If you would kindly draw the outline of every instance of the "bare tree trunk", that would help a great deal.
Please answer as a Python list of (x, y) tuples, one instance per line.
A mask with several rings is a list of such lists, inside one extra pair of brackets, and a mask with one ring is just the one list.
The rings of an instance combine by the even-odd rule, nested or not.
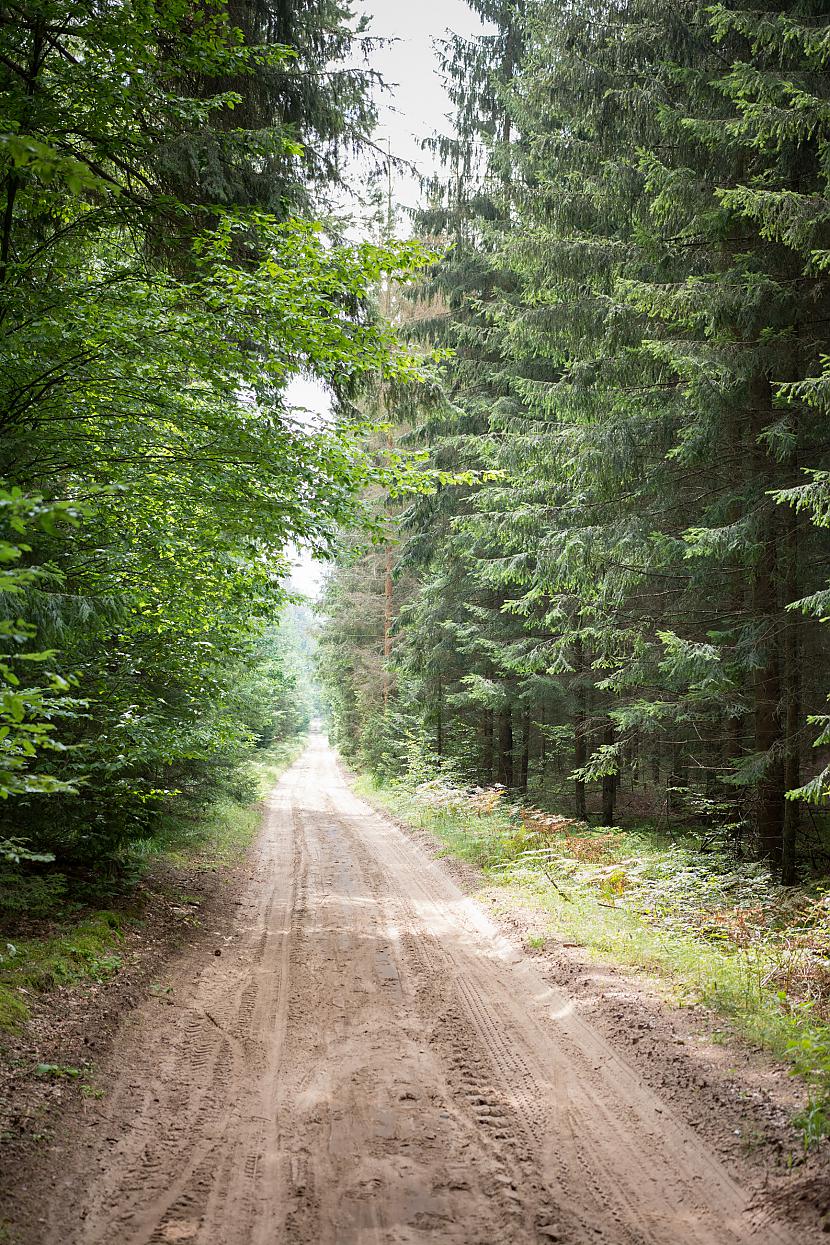
[(442, 686), (439, 680), (437, 692), (436, 711), (436, 752), (439, 757), (443, 757), (444, 748), (443, 729), (443, 709)]
[(529, 708), (523, 713), (523, 728), (522, 749), (520, 757), (518, 783), (519, 790), (526, 793), (528, 788), (528, 781), (530, 746), (530, 738), (531, 722)]
[(670, 812), (677, 811), (681, 805), (681, 799), (679, 792), (688, 786), (687, 774), (684, 769), (682, 749), (680, 743), (674, 740), (671, 746), (671, 762), (667, 785), (667, 807)]
[[(584, 652), (581, 638), (577, 636), (574, 643), (574, 668), (577, 682), (576, 691), (577, 706), (574, 724), (574, 768), (578, 770), (584, 767), (587, 761), (587, 738), (588, 698), (587, 689), (584, 684)], [(586, 786), (584, 780), (577, 778), (575, 782), (575, 816), (581, 820), (587, 820)]]
[[(611, 827), (614, 823), (615, 802), (617, 787), (617, 778), (615, 774), (603, 776), (602, 783), (602, 824)], [(606, 717), (603, 733), (603, 744), (613, 744), (615, 736), (613, 720)]]
[[(778, 636), (776, 632), (779, 621), (776, 584), (777, 526), (774, 502), (766, 497), (758, 504), (763, 508), (760, 529), (761, 552), (758, 564), (753, 568), (751, 603), (752, 618), (759, 630), (758, 662), (752, 682), (754, 729), (754, 751), (766, 757), (764, 769), (755, 791), (755, 823), (761, 854), (776, 865), (780, 864), (782, 852), (784, 771), (780, 753), (781, 733), (778, 715), (781, 689)], [(768, 459), (760, 438), (771, 410), (769, 381), (763, 376), (753, 385), (752, 439), (750, 458), (756, 481), (770, 485)]]
[(383, 697), (384, 709), (388, 709), (391, 676), (390, 667), (392, 639), (391, 638), (393, 619), (394, 602), (393, 595), (393, 555), (391, 542), (386, 548), (384, 583), (384, 604), (383, 667)]
[(498, 718), (498, 781), (508, 788), (512, 788), (514, 783), (513, 754), (513, 733), (511, 708), (508, 707), (500, 711)]
[[(784, 770), (784, 786), (786, 792), (800, 786), (801, 684), (801, 619), (797, 611), (788, 612), (784, 640), (785, 725)], [(801, 808), (799, 800), (785, 800), (783, 822), (781, 864), (781, 880), (784, 885), (794, 885), (796, 881), (797, 847)], [(786, 570), (785, 605), (799, 598), (798, 516), (793, 509), (786, 518), (785, 541)]]

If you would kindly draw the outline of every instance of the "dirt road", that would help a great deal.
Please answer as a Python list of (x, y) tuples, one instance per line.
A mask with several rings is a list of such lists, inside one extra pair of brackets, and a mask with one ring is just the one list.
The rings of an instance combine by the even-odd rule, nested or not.
[(349, 1245), (429, 1242), (456, 1245), (592, 1244), (725, 1245), (790, 1242), (787, 1232), (748, 1208), (748, 1199), (695, 1137), (497, 931), (479, 908), (399, 830), (352, 796), (325, 741), (316, 737), (271, 796), (251, 880), (239, 909), (239, 931), (209, 963), (184, 960), (168, 997), (149, 999), (129, 1021), (119, 1043), (121, 1074), (44, 1207), (44, 1242), (97, 1245), (193, 1242), (203, 1245)]

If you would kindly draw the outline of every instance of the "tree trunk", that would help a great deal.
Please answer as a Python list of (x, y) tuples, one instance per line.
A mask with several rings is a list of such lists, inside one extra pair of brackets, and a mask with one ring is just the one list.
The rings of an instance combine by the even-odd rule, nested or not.
[(674, 740), (671, 745), (671, 758), (670, 771), (667, 783), (667, 808), (669, 812), (678, 811), (681, 806), (680, 791), (687, 787), (687, 776), (684, 770), (681, 744)]
[(783, 767), (781, 759), (774, 754), (779, 743), (778, 706), (780, 687), (778, 671), (765, 665), (756, 674), (754, 689), (755, 703), (755, 751), (767, 755), (766, 768), (757, 786), (755, 820), (761, 855), (776, 865), (780, 863), (782, 853), (784, 801), (783, 796)]
[(528, 788), (529, 754), (530, 756), (530, 734), (531, 726), (529, 710), (525, 710), (523, 717), (523, 731), (522, 748), (519, 766), (518, 787), (521, 792), (526, 793)]
[[(576, 711), (574, 723), (574, 769), (582, 769), (587, 761), (587, 718), (588, 714), (587, 689), (584, 684), (584, 652), (581, 638), (577, 636), (574, 643), (574, 667), (576, 678)], [(586, 784), (582, 779), (575, 779), (575, 815), (579, 820), (587, 821)]]
[(764, 769), (755, 791), (755, 825), (760, 854), (777, 866), (781, 862), (783, 830), (783, 765), (780, 753), (781, 735), (779, 722), (780, 668), (777, 628), (779, 623), (776, 581), (777, 559), (777, 506), (765, 493), (774, 484), (769, 456), (761, 438), (773, 415), (770, 382), (764, 374), (755, 378), (750, 390), (750, 428), (749, 462), (754, 486), (759, 490), (758, 510), (758, 535), (761, 547), (759, 560), (752, 569), (751, 612), (752, 622), (758, 630), (757, 664), (752, 681), (754, 736), (754, 751), (766, 757)]
[(494, 742), (493, 738), (494, 730), (493, 713), (492, 709), (484, 709), (482, 724), (483, 740), (483, 764), (484, 784), (488, 785), (493, 782), (494, 772)]
[(386, 547), (384, 574), (384, 623), (383, 646), (383, 697), (384, 709), (388, 709), (391, 681), (390, 663), (391, 659), (393, 614), (394, 610), (393, 581), (393, 550), (390, 542)]
[(513, 733), (511, 708), (507, 707), (499, 712), (498, 719), (498, 781), (507, 788), (512, 788), (514, 783), (513, 762)]
[[(617, 774), (603, 776), (602, 783), (602, 824), (606, 826), (612, 826), (614, 822), (615, 801), (617, 788)], [(611, 719), (607, 717), (603, 732), (603, 744), (614, 744), (614, 725)]]
[[(801, 618), (797, 612), (789, 612), (786, 617), (784, 640), (785, 725), (784, 770), (784, 789), (788, 791), (800, 786), (800, 735), (802, 708), (801, 703)], [(796, 879), (797, 845), (801, 808), (798, 800), (785, 800), (783, 820), (781, 866), (781, 880), (784, 885), (795, 885)], [(785, 541), (786, 572), (785, 593), (785, 605), (799, 598), (798, 532), (798, 516), (793, 509), (786, 518)]]

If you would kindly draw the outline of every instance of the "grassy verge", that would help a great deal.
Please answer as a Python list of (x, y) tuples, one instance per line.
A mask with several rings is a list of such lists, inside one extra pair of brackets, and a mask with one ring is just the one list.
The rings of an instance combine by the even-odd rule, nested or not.
[(62, 926), (59, 922), (49, 935), (28, 937), (15, 943), (10, 940), (0, 943), (0, 1028), (15, 1030), (29, 1017), (28, 999), (33, 992), (43, 992), (60, 985), (69, 985), (84, 980), (101, 982), (116, 973), (122, 964), (117, 949), (122, 938), (123, 918), (119, 913), (102, 910)]
[(445, 845), (446, 853), (476, 865), (504, 892), (504, 906), (520, 905), (537, 913), (551, 935), (583, 946), (594, 958), (640, 968), (661, 979), (678, 1005), (703, 1002), (724, 1018), (725, 1026), (789, 1064), (809, 1087), (809, 1104), (798, 1121), (807, 1147), (830, 1132), (830, 916), (826, 894), (777, 887), (760, 866), (701, 851), (697, 843), (672, 840), (650, 829), (598, 830), (505, 804), (495, 796), (455, 792), (445, 784), (426, 784), (414, 791), (398, 785), (380, 785), (365, 775), (357, 780), (356, 790), (410, 825), (430, 831)]
[[(16, 905), (20, 926), (25, 925), (26, 936), (0, 935), (0, 1030), (16, 1031), (28, 1020), (31, 995), (62, 985), (106, 981), (120, 970), (125, 924), (141, 920), (141, 914), (126, 894), (126, 909), (117, 911), (83, 905), (68, 892), (63, 878), (37, 879), (31, 887), (31, 902)], [(154, 861), (164, 861), (174, 869), (202, 872), (231, 868), (244, 857), (257, 831), (261, 815), (259, 801), (301, 752), (305, 739), (294, 739), (274, 745), (252, 762), (252, 782), (247, 798), (223, 797), (197, 817), (168, 817), (153, 838), (133, 844), (127, 860), (127, 875), (137, 882)], [(125, 906), (123, 879), (119, 896), (119, 909)]]
[(134, 846), (133, 854), (136, 859), (162, 857), (175, 866), (205, 871), (233, 866), (245, 856), (258, 830), (261, 816), (260, 802), (299, 755), (305, 746), (305, 735), (276, 743), (266, 750), (261, 751), (249, 765), (249, 783), (246, 798), (222, 797), (197, 817), (169, 817), (156, 836)]
[(288, 741), (284, 741), (261, 753), (252, 767), (258, 784), (260, 798), (265, 798), (286, 771), (298, 758), (305, 748), (309, 737), (304, 734)]

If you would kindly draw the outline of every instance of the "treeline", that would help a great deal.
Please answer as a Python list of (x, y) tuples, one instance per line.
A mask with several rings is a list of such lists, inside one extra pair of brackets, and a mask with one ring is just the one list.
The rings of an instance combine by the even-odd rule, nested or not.
[[(355, 68), (369, 44), (350, 4), (323, 0), (223, 0), (185, 5), (176, 0), (101, 5), (90, 0), (20, 0), (0, 13), (0, 797), (0, 859), (53, 854), (59, 867), (115, 862), (134, 838), (150, 835), (169, 808), (199, 809), (236, 778), (251, 748), (299, 729), (307, 712), (279, 625), (291, 539), (325, 552), (338, 525), (354, 520), (356, 489), (368, 479), (350, 394), (364, 374), (406, 372), (410, 365), (370, 307), (382, 270), (403, 276), (417, 248), (347, 244), (330, 204), (342, 190), (344, 160), (367, 149), (374, 120), (371, 68)], [(304, 425), (286, 406), (285, 384), (301, 370), (327, 383), (337, 400), (335, 426)]]
[(448, 349), (440, 391), (396, 415), (403, 442), (428, 447), (435, 467), (475, 474), (409, 506), (385, 505), (394, 580), (394, 618), (389, 612), (390, 567), (383, 548), (344, 561), (329, 590), (325, 665), (337, 736), (346, 750), (381, 771), (427, 773), (439, 764), (468, 782), (501, 784), (610, 824), (619, 816), (681, 817), (709, 824), (740, 849), (767, 856), (786, 883), (797, 876), (799, 852), (821, 851), (830, 775), (828, 751), (830, 449), (828, 335), (830, 323), (830, 10), (819, 0), (766, 5), (648, 0), (469, 0), (489, 26), (478, 40), (449, 39), (442, 60), (455, 105), (454, 130), (430, 141), (444, 171), (429, 184), (416, 229), (446, 249), (408, 310), (412, 338)]

